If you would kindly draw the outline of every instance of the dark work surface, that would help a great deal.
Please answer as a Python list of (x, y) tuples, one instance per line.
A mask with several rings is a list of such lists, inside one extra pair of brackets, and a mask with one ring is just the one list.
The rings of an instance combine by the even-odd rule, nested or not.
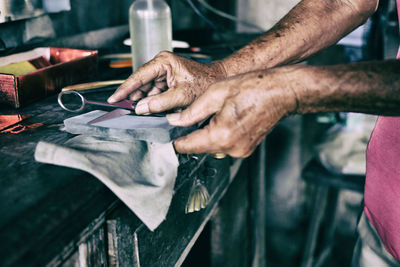
[(0, 250), (0, 266), (14, 265), (24, 259), (32, 265), (42, 265), (63, 248), (72, 237), (78, 233), (103, 211), (107, 209), (116, 200), (115, 196), (96, 179), (82, 171), (35, 162), (33, 157), (36, 144), (41, 140), (59, 144), (74, 136), (60, 130), (66, 117), (77, 115), (62, 111), (56, 102), (56, 97), (52, 96), (40, 102), (19, 110), (13, 110), (2, 107), (0, 111), (0, 115), (5, 115), (18, 113), (33, 116), (22, 122), (20, 128), (39, 123), (44, 124), (34, 129), (24, 131), (18, 134), (8, 133), (0, 133), (0, 237), (3, 241)]
[[(18, 114), (31, 116), (19, 124), (15, 131), (22, 130), (19, 134), (0, 132), (0, 237), (2, 241), (0, 247), (0, 266), (43, 266), (50, 262), (55, 265), (63, 262), (77, 249), (76, 244), (89, 233), (91, 228), (98, 228), (100, 224), (106, 221), (105, 216), (122, 205), (113, 193), (94, 177), (85, 172), (69, 168), (35, 162), (34, 157), (34, 150), (39, 141), (61, 144), (75, 136), (63, 131), (63, 121), (78, 114), (68, 112), (61, 109), (57, 102), (57, 97), (53, 95), (23, 108), (15, 109), (6, 106), (0, 105), (0, 115), (7, 115)], [(179, 156), (180, 166), (174, 191), (186, 191), (176, 195), (186, 196), (193, 180), (192, 175), (198, 175), (198, 171), (204, 164), (204, 156), (193, 157), (184, 155)], [(100, 71), (99, 80), (123, 79), (128, 77), (131, 72), (131, 68), (118, 69), (106, 69), (108, 61), (99, 61), (99, 67)], [(88, 99), (105, 101), (116, 87), (112, 87), (109, 91), (85, 94)], [(179, 220), (176, 216), (182, 213), (181, 206), (186, 203), (186, 199), (179, 201), (175, 198), (174, 202), (180, 210), (169, 214), (167, 218)], [(228, 185), (225, 178), (211, 186), (221, 195)], [(217, 161), (217, 165), (224, 170), (225, 176), (230, 161), (226, 160)], [(153, 237), (146, 234), (142, 238), (151, 240), (163, 236), (158, 234)], [(178, 228), (182, 226), (171, 221), (162, 225), (174, 225)], [(187, 239), (196, 231), (188, 228)], [(98, 107), (88, 107), (83, 112), (98, 109)], [(141, 234), (146, 233), (141, 226)], [(196, 217), (200, 215), (192, 215), (187, 218)], [(193, 225), (198, 226), (199, 222)]]
[[(77, 115), (62, 110), (58, 105), (55, 96), (51, 96), (43, 100), (18, 110), (9, 109), (5, 107), (0, 107), (0, 115), (20, 114), (32, 116), (22, 122), (19, 130), (26, 126), (27, 130), (17, 134), (11, 133), (0, 133), (0, 237), (2, 241), (0, 247), (0, 266), (21, 266), (27, 264), (31, 266), (42, 266), (52, 260), (68, 245), (79, 237), (80, 233), (102, 214), (112, 209), (120, 201), (101, 182), (83, 171), (35, 162), (34, 157), (34, 151), (37, 143), (42, 140), (53, 143), (60, 144), (74, 136), (62, 130), (63, 126), (63, 119)], [(183, 181), (202, 161), (181, 156), (180, 160), (182, 164), (176, 186), (181, 186)], [(97, 98), (105, 98), (111, 93), (107, 92), (97, 94)], [(32, 130), (28, 127), (38, 123), (44, 124)]]
[[(181, 174), (179, 175), (175, 185), (175, 193), (166, 219), (153, 233), (143, 225), (138, 225), (136, 220), (129, 216), (130, 212), (126, 207), (117, 208), (108, 218), (107, 225), (110, 230), (108, 236), (109, 243), (113, 244), (108, 249), (111, 254), (110, 258), (117, 263), (112, 266), (139, 266), (166, 267), (180, 265), (185, 257), (188, 249), (192, 248), (196, 233), (203, 230), (204, 224), (211, 219), (221, 198), (227, 190), (229, 183), (229, 159), (219, 160), (208, 157), (201, 156), (196, 162), (201, 164), (194, 165), (190, 163), (186, 166), (180, 166)], [(201, 183), (205, 186), (210, 194), (210, 202), (205, 209), (193, 213), (185, 214), (185, 207), (195, 178), (200, 179)], [(231, 224), (227, 221), (218, 227), (224, 227), (226, 223)], [(205, 254), (213, 252), (205, 251), (203, 247), (202, 249)], [(191, 171), (183, 171), (183, 167)], [(242, 177), (244, 181), (248, 177)], [(188, 173), (187, 177), (184, 173)], [(245, 212), (242, 216), (246, 216)]]

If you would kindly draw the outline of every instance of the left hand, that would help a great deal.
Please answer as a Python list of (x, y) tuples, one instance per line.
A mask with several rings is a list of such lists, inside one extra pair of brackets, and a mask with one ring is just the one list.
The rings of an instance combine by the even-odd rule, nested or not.
[(296, 96), (287, 83), (286, 74), (275, 69), (249, 73), (237, 76), (211, 85), (206, 92), (186, 109), (180, 113), (171, 114), (167, 116), (169, 123), (178, 126), (189, 126), (213, 116), (207, 126), (175, 141), (174, 145), (177, 152), (188, 154), (193, 153), (224, 153), (234, 157), (248, 157), (255, 150), (257, 146), (281, 119), (290, 113), (295, 112), (297, 105)]
[(114, 103), (123, 99), (129, 96), (131, 100), (140, 100), (135, 108), (135, 112), (139, 115), (163, 112), (169, 110), (180, 107), (185, 107), (190, 104), (204, 92), (210, 84), (226, 78), (225, 67), (221, 61), (215, 61), (208, 63), (202, 63), (182, 57), (170, 52), (164, 51), (159, 53), (156, 57), (141, 67), (134, 73), (116, 90), (112, 96), (108, 99), (109, 103)]

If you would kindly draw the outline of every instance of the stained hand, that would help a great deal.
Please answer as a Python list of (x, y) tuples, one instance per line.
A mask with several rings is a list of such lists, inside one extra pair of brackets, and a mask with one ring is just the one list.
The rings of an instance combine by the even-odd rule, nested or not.
[(219, 62), (207, 63), (201, 63), (181, 57), (169, 52), (161, 52), (152, 60), (141, 67), (126, 80), (114, 93), (108, 100), (111, 103), (119, 101), (128, 97), (133, 100), (143, 99), (137, 104), (136, 111), (137, 114), (145, 114), (163, 112), (174, 108), (188, 106), (207, 89), (209, 85), (219, 80), (224, 79), (226, 75), (223, 66)]
[(175, 141), (174, 145), (176, 150), (181, 153), (224, 153), (234, 157), (247, 157), (254, 151), (257, 146), (280, 120), (287, 115), (296, 110), (297, 101), (293, 91), (286, 83), (285, 75), (280, 75), (279, 71), (269, 70), (269, 71), (249, 73), (231, 78), (221, 82), (215, 83), (202, 95), (185, 110), (180, 113), (171, 114), (167, 116), (170, 124), (181, 126), (190, 126), (211, 116), (211, 120), (207, 126)]

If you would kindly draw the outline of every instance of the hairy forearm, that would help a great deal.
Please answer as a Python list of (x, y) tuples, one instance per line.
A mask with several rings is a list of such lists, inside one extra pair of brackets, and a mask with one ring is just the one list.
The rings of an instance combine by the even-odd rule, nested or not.
[(342, 111), (349, 112), (359, 112), (380, 115), (396, 116), (400, 115), (400, 61), (394, 60), (374, 62), (362, 62), (343, 65), (328, 66), (324, 67), (302, 66), (291, 66), (279, 68), (286, 78), (287, 84), (292, 90), (297, 99), (297, 107), (295, 112), (302, 114), (309, 113)]
[(371, 113), (369, 114), (400, 116), (400, 61), (392, 61), (354, 63), (346, 65), (325, 66), (321, 67), (302, 65), (284, 66), (241, 74), (213, 84), (195, 102), (182, 112), (168, 115), (169, 123), (178, 126), (188, 126), (199, 122), (211, 116), (209, 124), (203, 128), (175, 141), (175, 149), (182, 153), (226, 153), (234, 157), (247, 157), (255, 150), (257, 146), (282, 118), (290, 114), (298, 114), (341, 111)]
[(364, 22), (376, 10), (377, 0), (303, 0), (296, 6), (280, 21), (268, 32), (234, 54), (221, 61), (228, 77), (247, 72), (298, 62), (322, 49), (335, 43), (342, 37)]

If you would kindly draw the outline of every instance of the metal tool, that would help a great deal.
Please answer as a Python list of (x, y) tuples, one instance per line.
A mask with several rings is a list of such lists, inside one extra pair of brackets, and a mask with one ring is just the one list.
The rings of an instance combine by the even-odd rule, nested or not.
[(197, 177), (195, 177), (194, 182), (191, 189), (185, 208), (185, 212), (186, 214), (196, 212), (194, 211), (199, 211), (202, 209), (206, 208), (211, 198), (206, 187), (205, 187)]
[(116, 109), (112, 111), (111, 111), (88, 122), (86, 123), (92, 125), (93, 124), (108, 120), (122, 116), (127, 115), (132, 113), (132, 111), (124, 109)]
[[(137, 103), (139, 101), (127, 100), (123, 100), (119, 102), (113, 104), (107, 103), (109, 102), (94, 101), (88, 100), (81, 94), (75, 91), (62, 91), (58, 96), (58, 102), (61, 107), (65, 110), (72, 112), (81, 112), (84, 108), (86, 104), (88, 104), (106, 107), (120, 108), (134, 111)], [(73, 95), (77, 96), (78, 101), (75, 100), (68, 104), (64, 102), (63, 97), (65, 95)], [(71, 107), (67, 107), (71, 105), (72, 106), (78, 106), (73, 108)]]
[[(81, 112), (84, 108), (86, 104), (88, 104), (106, 107), (116, 108), (116, 109), (105, 114), (86, 123), (88, 124), (93, 124), (108, 120), (133, 113), (134, 113), (135, 108), (138, 101), (128, 100), (123, 100), (119, 102), (112, 104), (105, 102), (87, 100), (83, 95), (78, 92), (74, 91), (62, 91), (58, 96), (58, 102), (61, 107), (65, 110), (72, 112)], [(66, 95), (72, 95), (76, 98), (70, 103), (66, 104), (62, 98)], [(156, 114), (152, 114), (152, 116), (159, 117), (164, 117), (166, 113), (160, 113)], [(75, 107), (69, 107), (73, 105)]]
[(108, 81), (99, 81), (86, 83), (78, 84), (67, 86), (62, 89), (62, 91), (83, 91), (95, 89), (105, 87), (119, 85), (120, 85), (126, 80), (110, 80)]
[(227, 154), (223, 153), (224, 152), (221, 152), (217, 153), (211, 154), (212, 157), (216, 159), (223, 159), (227, 157)]
[[(72, 112), (79, 112), (83, 110), (86, 104), (99, 105), (97, 106), (111, 107), (118, 108), (116, 109), (88, 122), (87, 124), (92, 124), (108, 120), (125, 115), (132, 113), (135, 109), (137, 101), (127, 100), (123, 100), (119, 102), (112, 104), (105, 102), (87, 100), (83, 95), (75, 91), (62, 91), (58, 96), (58, 102), (61, 107), (65, 110)], [(73, 105), (78, 106), (74, 108), (68, 107), (71, 103), (67, 104), (63, 102), (63, 95), (74, 95), (78, 101), (72, 101), (72, 106)]]

